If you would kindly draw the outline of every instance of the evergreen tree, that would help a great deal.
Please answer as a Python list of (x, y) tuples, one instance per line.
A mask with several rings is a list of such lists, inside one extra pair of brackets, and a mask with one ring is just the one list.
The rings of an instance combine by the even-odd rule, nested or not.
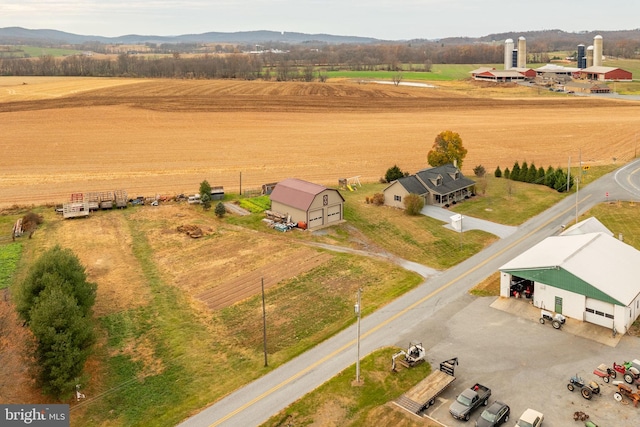
[(69, 295), (73, 296), (85, 316), (90, 314), (96, 295), (96, 285), (87, 281), (85, 270), (71, 250), (62, 248), (57, 245), (42, 254), (30, 269), (26, 278), (17, 289), (16, 308), (21, 317), (29, 324), (30, 318), (30, 311), (42, 291), (47, 287), (51, 285), (61, 286)]
[(497, 167), (494, 173), (494, 177), (498, 178), (502, 177), (502, 172), (499, 165), (498, 167), (497, 165)]
[(394, 165), (387, 170), (385, 174), (385, 179), (387, 183), (389, 183), (403, 177), (404, 176), (408, 176), (396, 165)]
[(556, 169), (555, 174), (554, 184), (553, 188), (559, 192), (565, 192), (567, 189), (567, 177), (563, 170), (559, 168), (560, 169)]
[(505, 179), (511, 179), (511, 173), (508, 167), (506, 169), (505, 167), (504, 175)]
[(216, 205), (215, 210), (214, 212), (217, 217), (222, 218), (226, 213), (226, 209), (223, 203), (222, 202), (218, 202)]
[(529, 169), (526, 161), (524, 161), (522, 165), (518, 174), (518, 181), (524, 182), (528, 182), (526, 180), (527, 178)]
[(37, 380), (45, 394), (63, 398), (71, 394), (75, 388), (75, 380), (82, 372), (85, 362), (89, 356), (94, 339), (93, 326), (89, 317), (85, 316), (72, 295), (68, 294), (62, 287), (51, 285), (42, 291), (30, 312), (30, 327), (37, 341), (37, 348), (35, 354), (38, 370)]
[(540, 167), (538, 170), (536, 177), (536, 183), (540, 185), (544, 185), (545, 171), (543, 167)]
[(95, 301), (96, 285), (87, 281), (84, 268), (72, 251), (56, 246), (41, 255), (31, 268), (28, 275), (17, 289), (16, 308), (21, 317), (28, 323), (36, 340), (35, 358), (37, 365), (37, 379), (44, 392), (59, 398), (64, 398), (72, 392), (75, 386), (74, 380), (82, 371), (94, 340), (93, 326), (91, 320), (92, 307)]
[(538, 172), (533, 161), (529, 167), (529, 168), (525, 181), (529, 183), (534, 183), (536, 182), (537, 172)]
[(544, 185), (545, 185), (551, 188), (554, 188), (555, 184), (555, 177), (556, 177), (554, 168), (551, 166), (549, 166), (545, 174), (545, 176)]
[(512, 180), (516, 181), (520, 180), (520, 166), (518, 162), (519, 161), (516, 161), (511, 171), (510, 178)]

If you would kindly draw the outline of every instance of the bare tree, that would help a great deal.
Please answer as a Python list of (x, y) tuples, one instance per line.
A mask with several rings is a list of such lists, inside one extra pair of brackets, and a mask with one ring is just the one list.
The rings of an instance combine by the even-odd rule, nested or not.
[(401, 82), (403, 77), (402, 73), (397, 73), (395, 74), (394, 74), (392, 78), (393, 78), (393, 82), (395, 86), (399, 86), (399, 85)]

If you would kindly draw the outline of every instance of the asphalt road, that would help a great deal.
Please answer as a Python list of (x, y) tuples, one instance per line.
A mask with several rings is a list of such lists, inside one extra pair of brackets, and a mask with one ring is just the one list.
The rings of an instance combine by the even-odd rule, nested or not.
[[(574, 349), (574, 340), (567, 342), (555, 334), (554, 340), (546, 339), (553, 328), (536, 328), (544, 335), (531, 337), (527, 329), (513, 329), (505, 313), (488, 316), (474, 316), (470, 310), (487, 299), (471, 298), (466, 291), (496, 271), (509, 260), (551, 235), (557, 234), (563, 225), (571, 223), (576, 217), (598, 203), (616, 200), (640, 200), (640, 159), (579, 190), (576, 197), (569, 197), (520, 226), (512, 233), (466, 261), (446, 271), (430, 276), (422, 285), (374, 313), (361, 320), (360, 351), (361, 358), (379, 348), (386, 346), (406, 347), (411, 340), (425, 343), (430, 362), (437, 364), (440, 358), (460, 357), (461, 365), (460, 372), (486, 370), (483, 364), (488, 358), (480, 343), (491, 339), (496, 335), (487, 328), (497, 325), (505, 325), (494, 333), (505, 330), (506, 342), (501, 344), (502, 352), (491, 356), (492, 372), (501, 376), (508, 396), (527, 389), (528, 395), (546, 396), (547, 408), (555, 394), (566, 391), (565, 377), (571, 373), (571, 359), (563, 353), (565, 348)], [(292, 403), (356, 362), (356, 329), (354, 325), (302, 355), (233, 393), (180, 424), (184, 427), (209, 426), (257, 426)], [(549, 354), (544, 362), (537, 362), (534, 369), (527, 363), (518, 362), (517, 356), (510, 356), (511, 349), (518, 348), (530, 355), (534, 345), (537, 354)], [(450, 329), (459, 318), (478, 343), (474, 345), (463, 346), (451, 337), (459, 335), (459, 329)], [(562, 372), (560, 391), (543, 384), (550, 370)], [(571, 425), (560, 420), (559, 416), (550, 411), (544, 426)], [(530, 389), (529, 384), (533, 377), (542, 378), (543, 387)], [(504, 369), (500, 359), (503, 353), (510, 369)], [(456, 387), (462, 387), (468, 381), (457, 381)], [(454, 420), (447, 414), (443, 421), (449, 423)], [(601, 360), (597, 362), (610, 364), (613, 360)], [(575, 357), (576, 350), (566, 353)], [(432, 355), (438, 355), (438, 359), (431, 360)], [(576, 393), (574, 399), (582, 398)]]

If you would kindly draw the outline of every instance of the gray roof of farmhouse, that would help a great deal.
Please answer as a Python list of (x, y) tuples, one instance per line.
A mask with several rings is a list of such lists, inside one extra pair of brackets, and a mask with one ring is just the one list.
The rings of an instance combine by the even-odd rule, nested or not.
[(441, 166), (432, 168), (424, 169), (411, 176), (400, 178), (396, 181), (409, 193), (421, 195), (428, 193), (432, 193), (444, 195), (476, 185), (474, 180), (464, 177), (460, 170), (451, 164)]
[(406, 189), (408, 193), (422, 195), (427, 193), (427, 189), (414, 174), (413, 176), (403, 177), (398, 179), (397, 182), (403, 186)]
[[(464, 177), (458, 168), (452, 164), (447, 164), (442, 166), (422, 170), (416, 173), (416, 175), (424, 185), (428, 188), (429, 192), (439, 194), (447, 194), (475, 185), (474, 181), (468, 178)], [(437, 182), (440, 177), (440, 183)]]
[[(278, 202), (304, 211), (308, 210), (317, 195), (329, 188), (321, 185), (293, 178), (289, 178), (282, 181), (278, 182), (270, 195), (270, 200)], [(344, 202), (342, 195), (336, 190), (335, 190)]]

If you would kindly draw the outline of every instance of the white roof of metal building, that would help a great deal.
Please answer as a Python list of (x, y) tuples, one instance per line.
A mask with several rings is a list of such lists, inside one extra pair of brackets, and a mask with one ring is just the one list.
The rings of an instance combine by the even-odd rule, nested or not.
[(599, 221), (594, 217), (590, 217), (570, 227), (560, 234), (563, 235), (571, 235), (592, 233), (599, 232), (603, 232), (613, 237), (613, 233), (609, 230)]
[(640, 251), (604, 232), (582, 234), (553, 236), (544, 240), (502, 266), (499, 270), (547, 269), (552, 268), (562, 269), (577, 277), (623, 304), (628, 305), (640, 294)]

